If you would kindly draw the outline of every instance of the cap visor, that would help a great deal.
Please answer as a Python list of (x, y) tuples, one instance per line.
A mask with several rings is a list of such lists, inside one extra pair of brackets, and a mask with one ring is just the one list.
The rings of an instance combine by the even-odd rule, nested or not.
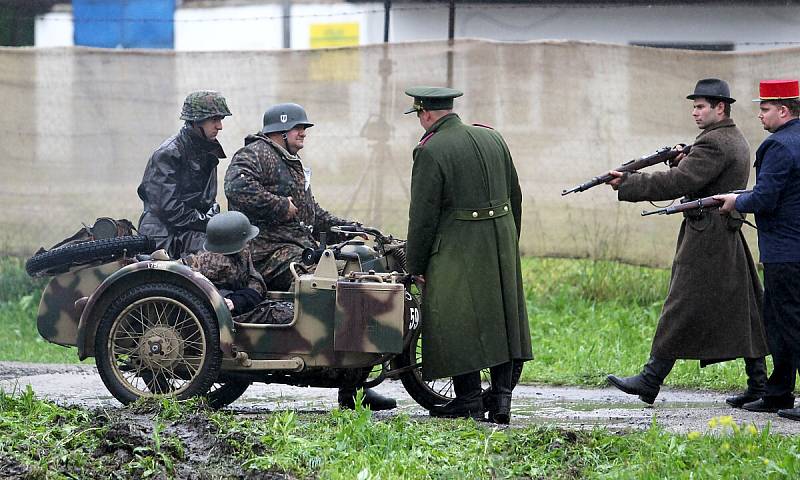
[(413, 113), (417, 111), (417, 109), (412, 107), (412, 108), (402, 113), (404, 114), (408, 114)]

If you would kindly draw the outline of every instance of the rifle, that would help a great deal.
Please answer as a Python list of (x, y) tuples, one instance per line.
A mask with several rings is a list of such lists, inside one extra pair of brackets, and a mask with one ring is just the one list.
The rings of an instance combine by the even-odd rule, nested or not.
[[(650, 211), (642, 211), (641, 215), (645, 216), (657, 214), (662, 215), (669, 215), (694, 210), (701, 210), (711, 208), (716, 208), (722, 205), (723, 202), (715, 199), (711, 196), (693, 200), (682, 199), (680, 204), (654, 210)], [(734, 194), (750, 193), (752, 190), (735, 190), (727, 193), (736, 193)]]
[[(631, 160), (614, 169), (615, 171), (624, 172), (633, 172), (660, 163), (666, 163), (672, 160), (682, 153), (688, 154), (692, 145), (688, 145), (676, 151), (666, 146), (659, 149), (652, 154), (644, 156), (640, 158)], [(562, 191), (562, 196), (575, 192), (582, 192), (598, 185), (603, 184), (611, 180), (615, 177), (607, 173), (606, 174), (597, 176), (586, 182), (571, 189)]]

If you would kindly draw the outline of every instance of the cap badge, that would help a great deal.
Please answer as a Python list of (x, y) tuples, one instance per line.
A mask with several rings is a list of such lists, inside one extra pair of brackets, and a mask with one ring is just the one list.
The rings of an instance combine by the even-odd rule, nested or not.
[(280, 120), (282, 123), (286, 123), (288, 120), (288, 115), (286, 114), (281, 114), (280, 119)]

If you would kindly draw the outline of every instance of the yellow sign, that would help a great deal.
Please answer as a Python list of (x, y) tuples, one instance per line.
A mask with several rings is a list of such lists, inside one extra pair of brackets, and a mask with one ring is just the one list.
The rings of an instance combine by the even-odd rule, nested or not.
[(342, 47), (359, 45), (359, 32), (360, 26), (358, 22), (347, 22), (345, 23), (329, 23), (311, 24), (310, 29), (310, 48), (316, 48)]

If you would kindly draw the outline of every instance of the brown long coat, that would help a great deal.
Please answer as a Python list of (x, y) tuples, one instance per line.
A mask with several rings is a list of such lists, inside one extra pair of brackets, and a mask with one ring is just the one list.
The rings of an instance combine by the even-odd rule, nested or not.
[[(696, 217), (687, 216), (681, 224), (668, 292), (661, 314), (650, 355), (668, 359), (697, 359), (707, 362), (743, 357), (752, 358), (764, 356), (768, 353), (761, 313), (763, 292), (752, 257), (741, 231), (741, 222), (722, 216), (716, 211), (708, 211)], [(746, 187), (750, 169), (750, 150), (747, 141), (731, 119), (726, 119), (704, 129), (697, 137), (690, 153), (674, 168), (662, 172), (631, 174), (620, 186), (617, 197), (622, 201), (664, 201), (684, 196), (699, 198)]]

